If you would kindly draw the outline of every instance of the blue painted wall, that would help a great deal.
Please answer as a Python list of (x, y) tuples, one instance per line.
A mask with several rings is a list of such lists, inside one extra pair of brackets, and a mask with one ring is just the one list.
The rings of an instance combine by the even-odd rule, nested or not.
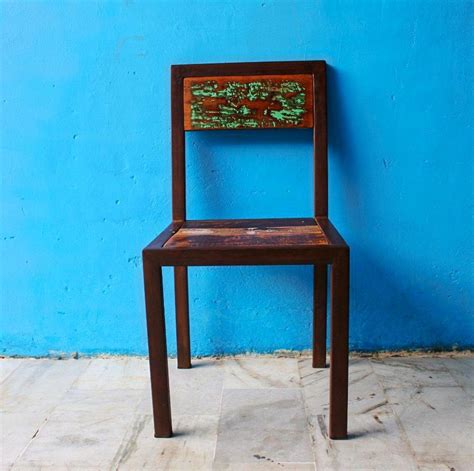
[[(140, 251), (170, 220), (170, 155), (169, 66), (174, 63), (266, 60), (327, 59), (329, 66), (330, 161), (330, 212), (333, 220), (352, 247), (351, 347), (357, 349), (473, 346), (473, 314), (472, 133), (473, 3), (469, 1), (304, 1), (233, 1), (1, 2), (1, 354), (42, 355), (56, 351), (90, 353), (146, 353), (146, 345)], [(311, 135), (306, 131), (201, 133), (188, 137), (189, 217), (272, 217), (311, 214)], [(193, 354), (309, 348), (310, 344), (312, 272), (309, 267), (190, 268), (190, 299)], [(166, 290), (170, 353), (175, 352), (172, 272), (166, 269)]]

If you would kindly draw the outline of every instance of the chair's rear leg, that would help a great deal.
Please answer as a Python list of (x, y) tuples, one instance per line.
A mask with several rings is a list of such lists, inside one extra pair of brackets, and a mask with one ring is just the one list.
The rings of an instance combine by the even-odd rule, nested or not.
[(188, 272), (187, 267), (181, 266), (174, 267), (175, 293), (176, 322), (177, 344), (177, 350), (178, 368), (191, 368), (191, 363), (190, 340), (189, 317), (188, 284)]
[(324, 368), (326, 365), (326, 345), (327, 323), (327, 265), (314, 265), (314, 280), (313, 303), (313, 355), (312, 364), (313, 368)]
[(331, 276), (331, 342), (330, 375), (330, 402), (329, 435), (330, 439), (341, 439), (347, 437), (348, 380), (348, 341), (349, 319), (348, 313), (349, 305), (349, 250), (343, 250), (338, 256), (332, 265)]
[(172, 431), (168, 368), (166, 338), (164, 310), (162, 271), (161, 267), (155, 265), (144, 256), (143, 264), (144, 268), (145, 294), (146, 305), (148, 340), (150, 369), (151, 377), (152, 399), (154, 422), (154, 427), (155, 437), (171, 437)]

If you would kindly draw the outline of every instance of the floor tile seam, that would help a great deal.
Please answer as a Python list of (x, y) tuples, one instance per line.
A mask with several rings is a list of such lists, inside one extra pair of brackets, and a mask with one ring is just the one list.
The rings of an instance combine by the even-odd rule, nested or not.
[[(473, 398), (474, 395), (472, 391), (470, 391), (467, 389), (465, 384), (461, 383), (454, 374), (449, 366), (445, 364), (447, 370), (454, 381), (466, 394), (472, 398)], [(443, 359), (443, 365), (444, 363), (444, 357)]]
[(297, 362), (299, 379), (301, 386), (301, 391), (302, 399), (304, 410), (305, 418), (306, 430), (308, 434), (310, 442), (312, 456), (313, 456), (315, 470), (319, 469), (318, 468), (317, 463), (318, 463), (318, 459), (316, 447), (316, 439), (313, 440), (313, 433), (311, 432), (317, 433), (316, 428), (312, 426), (309, 417), (309, 406), (306, 399), (305, 390), (303, 382), (303, 378), (301, 372), (300, 362)]
[(216, 431), (214, 443), (214, 448), (212, 456), (211, 464), (211, 468), (213, 464), (214, 464), (216, 456), (217, 448), (217, 444), (219, 435), (219, 431), (222, 414), (223, 397), (224, 393), (224, 379), (223, 377), (220, 397), (219, 408), (217, 416), (218, 417), (216, 427)]
[(412, 462), (416, 469), (420, 469), (418, 464), (417, 455), (408, 436), (399, 416), (394, 409), (390, 403), (390, 399), (386, 393), (386, 386), (383, 380), (376, 372), (371, 360), (368, 361), (369, 365), (372, 370), (376, 380), (379, 385), (381, 389), (386, 402), (385, 406), (389, 408), (394, 418), (403, 443), (405, 444), (407, 448), (410, 453)]
[[(18, 365), (14, 366), (16, 367), (8, 373), (7, 376), (0, 381), (0, 386), (2, 386), (10, 377), (19, 367), (21, 363), (22, 362), (18, 361)], [(1, 363), (1, 358), (0, 361)], [(28, 361), (27, 359), (26, 361)]]
[(43, 427), (45, 426), (48, 421), (48, 416), (46, 416), (36, 430), (33, 435), (29, 440), (28, 442), (14, 460), (13, 462), (12, 469), (14, 469), (16, 465), (17, 462), (21, 460), (26, 451), (29, 447), (34, 441), (40, 432)]
[[(119, 471), (121, 463), (123, 459), (127, 453), (127, 446), (132, 440), (136, 441), (146, 425), (146, 421), (150, 420), (147, 415), (139, 414), (135, 414), (128, 423), (129, 427), (124, 429), (124, 432), (121, 437), (119, 446), (116, 449), (114, 454), (108, 467), (110, 471)], [(136, 433), (128, 433), (131, 425), (132, 432), (134, 431), (133, 423), (134, 424), (138, 422), (138, 426), (135, 431)]]

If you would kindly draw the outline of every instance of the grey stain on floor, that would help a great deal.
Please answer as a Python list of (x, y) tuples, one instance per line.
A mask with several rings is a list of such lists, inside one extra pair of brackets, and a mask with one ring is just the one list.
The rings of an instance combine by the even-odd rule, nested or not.
[(350, 363), (349, 416), (349, 440), (334, 441), (328, 440), (328, 369), (312, 369), (310, 357), (279, 358), (266, 356), (195, 360), (196, 369), (178, 371), (175, 360), (170, 360), (171, 396), (175, 436), (170, 439), (154, 439), (147, 360), (138, 358), (80, 359), (60, 360), (0, 359), (1, 403), (1, 470), (194, 470), (395, 470), (472, 470), (474, 437), (473, 397), (474, 391), (474, 359), (470, 354), (395, 358), (353, 358)]

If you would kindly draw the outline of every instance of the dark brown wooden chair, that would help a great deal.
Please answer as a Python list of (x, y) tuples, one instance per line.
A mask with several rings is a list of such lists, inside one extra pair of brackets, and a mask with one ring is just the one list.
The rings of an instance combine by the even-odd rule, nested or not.
[[(172, 430), (162, 281), (162, 266), (174, 266), (177, 331), (178, 368), (191, 368), (188, 305), (187, 266), (314, 264), (314, 292), (313, 367), (322, 368), (326, 366), (327, 267), (331, 266), (331, 308), (329, 437), (335, 439), (345, 438), (347, 434), (348, 363), (349, 249), (328, 218), (327, 134), (326, 113), (326, 65), (324, 61), (241, 63), (225, 64), (179, 65), (171, 67), (172, 155), (172, 223), (143, 250), (143, 258), (149, 352), (155, 437), (170, 437)], [(187, 220), (185, 198), (185, 132), (210, 129), (263, 129), (268, 128), (312, 128), (314, 156), (314, 216), (284, 219), (211, 220)]]

